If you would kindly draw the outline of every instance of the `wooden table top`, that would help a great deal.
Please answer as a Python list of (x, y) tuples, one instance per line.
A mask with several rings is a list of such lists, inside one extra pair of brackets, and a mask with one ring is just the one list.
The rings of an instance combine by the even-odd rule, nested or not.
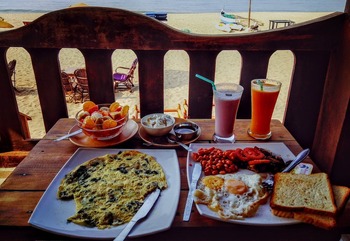
[[(68, 140), (54, 142), (55, 139), (66, 134), (75, 123), (75, 119), (61, 119), (31, 151), (27, 157), (20, 163), (0, 188), (0, 236), (4, 240), (72, 240), (69, 238), (53, 234), (31, 227), (28, 223), (29, 218), (40, 198), (54, 177), (65, 163), (78, 148)], [(181, 179), (181, 185), (180, 198), (173, 224), (169, 230), (138, 238), (142, 240), (178, 240), (183, 239), (194, 240), (233, 239), (238, 236), (240, 240), (254, 240), (258, 239), (275, 240), (297, 240), (340, 240), (340, 230), (327, 231), (307, 224), (300, 224), (280, 226), (254, 226), (235, 224), (214, 220), (201, 216), (193, 205), (191, 218), (189, 222), (181, 221), (188, 191), (186, 172), (186, 164), (187, 152), (178, 146), (176, 150), (179, 162)], [(302, 149), (285, 127), (278, 120), (272, 120), (271, 127), (273, 133), (272, 138), (267, 142), (283, 142), (295, 155)], [(192, 120), (201, 127), (202, 133), (197, 142), (211, 142), (214, 129), (214, 120)], [(258, 142), (247, 135), (246, 131), (250, 120), (237, 120), (235, 127), (236, 142)], [(114, 148), (121, 148), (146, 149), (153, 148), (157, 149), (161, 148), (145, 146), (142, 139), (137, 134), (132, 138)], [(315, 164), (307, 157), (306, 162)], [(320, 171), (314, 165), (314, 171)]]

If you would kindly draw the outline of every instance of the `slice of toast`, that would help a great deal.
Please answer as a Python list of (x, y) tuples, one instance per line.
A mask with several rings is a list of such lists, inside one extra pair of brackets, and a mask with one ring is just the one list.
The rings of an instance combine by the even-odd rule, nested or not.
[(334, 197), (331, 184), (327, 174), (323, 173), (310, 174), (310, 175), (286, 173), (277, 173), (275, 176), (274, 187), (270, 204), (271, 208), (279, 210), (292, 212), (303, 211), (308, 213), (321, 214), (331, 216), (331, 217), (336, 215), (337, 208), (334, 201)]
[[(315, 226), (320, 227), (326, 229), (331, 229), (336, 227), (337, 221), (336, 217), (333, 217), (325, 215), (315, 214), (297, 211), (293, 212), (287, 211), (283, 211), (272, 209), (272, 213), (277, 216), (287, 218), (293, 218), (302, 222), (309, 223)], [(343, 186), (332, 185), (334, 195), (335, 203), (337, 207), (337, 214), (339, 214), (345, 206), (347, 202), (350, 195), (350, 188)]]
[(317, 214), (313, 214), (305, 213), (301, 211), (294, 212), (288, 211), (282, 211), (274, 209), (270, 210), (272, 211), (273, 215), (280, 217), (287, 218), (293, 218), (302, 222), (312, 224), (312, 225), (326, 229), (331, 229), (335, 227), (336, 227), (336, 219), (337, 218), (324, 215)]
[(337, 214), (338, 214), (342, 211), (346, 204), (350, 196), (350, 188), (343, 186), (336, 185), (332, 185), (333, 193), (334, 193), (335, 203), (337, 207)]

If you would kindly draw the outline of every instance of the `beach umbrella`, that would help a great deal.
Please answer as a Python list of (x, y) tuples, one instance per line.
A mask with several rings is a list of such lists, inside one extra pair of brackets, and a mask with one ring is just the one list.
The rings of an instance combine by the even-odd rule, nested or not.
[(249, 0), (248, 14), (248, 27), (250, 27), (250, 23), (251, 13), (251, 0)]
[(69, 6), (70, 8), (77, 7), (84, 7), (89, 6), (87, 4), (80, 2), (82, 3), (76, 3)]
[(1, 16), (0, 18), (0, 28), (11, 28), (15, 27), (11, 24), (5, 21), (4, 20)]

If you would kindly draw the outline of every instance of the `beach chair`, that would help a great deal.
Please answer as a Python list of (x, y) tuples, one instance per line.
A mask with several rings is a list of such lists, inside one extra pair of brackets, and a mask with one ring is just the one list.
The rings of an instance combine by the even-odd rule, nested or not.
[(14, 59), (12, 60), (8, 63), (9, 74), (12, 81), (13, 87), (16, 92), (20, 92), (19, 91), (16, 87), (16, 70), (15, 72), (16, 64), (16, 60)]
[(66, 72), (62, 71), (61, 74), (62, 84), (64, 91), (65, 94), (68, 102), (72, 102), (76, 103), (76, 84), (74, 87), (73, 84), (71, 81), (69, 76)]
[[(132, 89), (134, 87), (133, 80), (134, 76), (134, 72), (136, 68), (138, 63), (138, 59), (136, 58), (133, 62), (130, 68), (120, 66), (115, 69), (115, 73), (113, 74), (114, 84), (114, 89), (122, 91), (123, 90), (130, 90), (130, 92), (133, 92)], [(120, 71), (123, 70), (125, 71)]]
[(74, 72), (75, 78), (76, 76), (77, 84), (76, 89), (76, 93), (80, 94), (81, 98), (81, 102), (82, 102), (89, 99), (89, 89), (87, 76), (86, 71), (83, 67), (82, 69), (76, 69)]

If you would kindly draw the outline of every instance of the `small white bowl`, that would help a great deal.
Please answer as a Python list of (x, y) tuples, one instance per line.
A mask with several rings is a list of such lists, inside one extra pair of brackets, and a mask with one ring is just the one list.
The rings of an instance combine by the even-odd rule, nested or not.
[(149, 135), (156, 136), (163, 136), (169, 133), (172, 129), (175, 123), (175, 118), (172, 116), (167, 114), (161, 113), (153, 113), (155, 114), (151, 114), (144, 116), (141, 120), (141, 124), (142, 126)]

